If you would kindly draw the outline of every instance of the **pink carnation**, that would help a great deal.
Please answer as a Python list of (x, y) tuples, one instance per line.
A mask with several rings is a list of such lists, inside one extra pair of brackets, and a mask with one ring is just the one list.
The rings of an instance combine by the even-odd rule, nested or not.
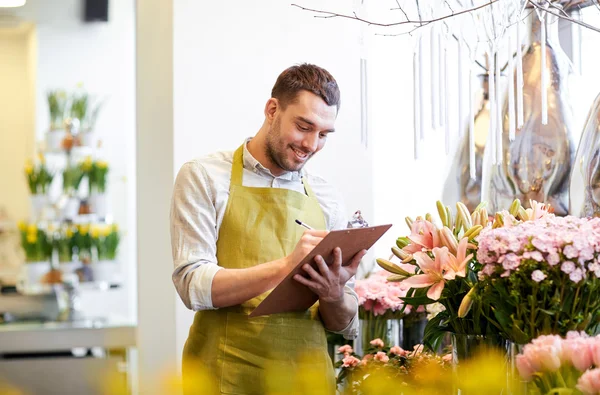
[(353, 356), (349, 355), (347, 355), (342, 359), (343, 363), (342, 366), (345, 367), (354, 367), (358, 365), (361, 361), (357, 358)]
[(390, 353), (399, 356), (406, 356), (408, 353), (409, 352), (405, 350), (398, 346), (394, 346), (390, 349)]
[(389, 360), (389, 358), (385, 352), (377, 352), (374, 358), (374, 359), (384, 363), (387, 363)]
[(343, 354), (352, 354), (353, 352), (353, 348), (349, 345), (344, 345), (338, 348), (338, 353)]
[(383, 348), (385, 345), (383, 341), (379, 338), (372, 340), (370, 342), (371, 345), (376, 347)]

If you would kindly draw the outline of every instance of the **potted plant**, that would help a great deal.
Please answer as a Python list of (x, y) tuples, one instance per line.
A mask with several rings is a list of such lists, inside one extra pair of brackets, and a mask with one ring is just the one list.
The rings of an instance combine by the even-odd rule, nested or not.
[(50, 259), (52, 252), (52, 245), (45, 231), (39, 227), (34, 223), (19, 222), (19, 228), (21, 235), (21, 244), (25, 254), (25, 263), (22, 274), (22, 285), (28, 287), (37, 285), (45, 274), (50, 271)]
[(93, 162), (89, 173), (90, 191), (90, 200), (91, 210), (101, 219), (105, 218), (107, 214), (107, 198), (106, 194), (107, 178), (109, 167), (106, 161), (100, 160)]
[(78, 190), (81, 182), (84, 176), (81, 166), (77, 166), (69, 165), (63, 172), (63, 192), (67, 197), (67, 201), (63, 209), (63, 218), (69, 219), (73, 219), (78, 213), (80, 202), (78, 195)]
[(66, 131), (64, 128), (64, 121), (67, 98), (65, 91), (61, 90), (52, 90), (47, 93), (47, 99), (50, 117), (50, 127), (47, 136), (47, 149), (50, 151), (58, 151), (62, 149), (62, 142), (66, 135)]
[(73, 273), (79, 263), (73, 261), (73, 251), (75, 247), (75, 233), (73, 225), (65, 225), (56, 232), (53, 241), (53, 247), (57, 252), (61, 272), (66, 273)]
[(119, 245), (120, 237), (117, 224), (95, 224), (90, 227), (91, 243), (97, 253), (97, 259), (92, 265), (93, 277), (94, 281), (105, 282), (109, 283), (115, 280), (115, 275), (117, 268), (117, 250)]
[(53, 179), (53, 175), (47, 167), (43, 156), (40, 154), (40, 163), (36, 166), (30, 159), (26, 164), (24, 169), (29, 189), (31, 194), (32, 212), (32, 218), (35, 220), (41, 216), (43, 209), (47, 204), (48, 194), (47, 194), (51, 183)]
[(73, 120), (77, 119), (76, 123), (79, 133), (79, 144), (83, 146), (93, 147), (96, 143), (95, 132), (95, 125), (97, 117), (102, 105), (101, 101), (96, 100), (85, 91), (82, 89), (72, 95), (70, 110), (70, 116)]
[(77, 224), (74, 228), (73, 241), (74, 247), (74, 254), (77, 253), (77, 258), (81, 263), (86, 264), (91, 263), (91, 253), (92, 243), (90, 233), (90, 224)]

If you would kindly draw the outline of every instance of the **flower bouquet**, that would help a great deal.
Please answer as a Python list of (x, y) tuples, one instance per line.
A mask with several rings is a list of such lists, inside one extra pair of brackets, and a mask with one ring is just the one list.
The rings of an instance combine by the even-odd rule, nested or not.
[(429, 349), (437, 350), (446, 331), (458, 334), (488, 335), (497, 333), (497, 329), (490, 325), (481, 309), (475, 309), (467, 314), (460, 310), (463, 300), (478, 281), (477, 274), (481, 265), (473, 258), (477, 247), (476, 238), (480, 231), (490, 223), (485, 206), (481, 205), (471, 214), (463, 203), (457, 203), (457, 217), (452, 216), (449, 208), (438, 201), (437, 205), (442, 227), (438, 227), (428, 213), (425, 218), (419, 217), (415, 220), (407, 217), (407, 223), (411, 231), (410, 236), (398, 238), (392, 252), (401, 262), (397, 264), (385, 259), (377, 259), (378, 265), (395, 274), (387, 280), (400, 282), (409, 289), (403, 300), (406, 304), (419, 305), (429, 305), (437, 302), (443, 307), (427, 324), (425, 330), (424, 343)]
[(393, 321), (397, 321), (410, 312), (411, 306), (405, 306), (401, 298), (406, 296), (406, 290), (401, 283), (391, 282), (386, 279), (393, 274), (383, 270), (374, 272), (364, 279), (356, 280), (355, 285), (355, 290), (358, 295), (359, 313), (359, 318), (361, 321), (361, 347), (365, 348), (371, 340), (376, 338), (383, 339), (384, 343), (397, 342), (399, 339), (393, 339), (393, 330), (392, 325)]
[(444, 357), (425, 351), (423, 345), (416, 345), (412, 351), (405, 350), (398, 346), (389, 347), (380, 339), (374, 339), (369, 342), (370, 346), (366, 351), (364, 356), (357, 355), (351, 346), (346, 345), (339, 348), (338, 353), (344, 357), (336, 363), (335, 367), (340, 369), (337, 379), (337, 383), (343, 394), (374, 394), (383, 393), (388, 387), (395, 388), (394, 392), (397, 392), (399, 388), (403, 388), (403, 392), (410, 393), (408, 386), (416, 387), (419, 380), (419, 370), (426, 370), (430, 372), (436, 372), (438, 376), (443, 376), (444, 371), (449, 372), (449, 363), (452, 357), (448, 354)]
[(598, 260), (600, 249), (600, 218), (558, 217), (539, 209), (534, 221), (520, 222), (508, 212), (503, 213), (504, 228), (482, 230), (478, 240), (477, 260), (483, 265), (479, 275), (480, 282), (473, 293), (494, 311), (490, 318), (498, 328), (503, 336), (516, 343), (525, 344), (542, 334), (564, 335), (573, 330), (595, 333), (600, 322), (600, 299), (598, 295), (600, 288), (600, 264)]
[(18, 225), (21, 235), (21, 244), (25, 252), (26, 262), (29, 263), (44, 262), (49, 261), (52, 251), (52, 245), (50, 239), (49, 239), (45, 230), (39, 227), (34, 223), (28, 224), (24, 222), (20, 222)]
[(521, 354), (517, 356), (516, 363), (519, 374), (523, 380), (528, 381), (528, 394), (600, 394), (600, 337), (589, 337), (586, 333), (573, 331), (567, 333), (566, 338), (562, 338), (557, 335), (543, 335), (535, 339), (524, 347)]
[[(484, 278), (479, 274), (485, 264), (479, 261), (479, 235), (482, 231), (514, 226), (518, 224), (549, 215), (550, 207), (531, 201), (532, 208), (524, 210), (519, 200), (515, 200), (508, 211), (499, 212), (490, 217), (483, 202), (471, 213), (461, 201), (456, 204), (456, 216), (452, 215), (449, 207), (437, 201), (437, 207), (441, 222), (441, 227), (435, 224), (430, 214), (413, 220), (407, 217), (407, 223), (411, 231), (410, 236), (398, 238), (392, 253), (402, 261), (398, 264), (385, 259), (377, 259), (379, 266), (394, 274), (387, 280), (400, 282), (409, 288), (406, 297), (402, 298), (405, 304), (420, 305), (428, 305), (438, 301), (444, 309), (429, 321), (425, 330), (424, 344), (432, 349), (437, 349), (445, 333), (450, 332), (459, 337), (471, 336), (475, 338), (496, 339), (498, 346), (502, 345), (506, 333), (496, 316), (496, 305), (481, 295), (481, 282)], [(486, 347), (491, 343), (486, 341)]]

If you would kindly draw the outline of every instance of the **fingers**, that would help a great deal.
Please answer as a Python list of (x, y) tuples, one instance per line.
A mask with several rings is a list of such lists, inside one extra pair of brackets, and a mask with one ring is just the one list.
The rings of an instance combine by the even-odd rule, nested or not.
[[(324, 277), (328, 275), (329, 271), (329, 269), (326, 262), (325, 261), (322, 256), (318, 255), (314, 258), (314, 259), (319, 269), (320, 275), (324, 276)], [(310, 268), (310, 265), (306, 265), (309, 266)]]
[(312, 229), (310, 230), (305, 230), (303, 234), (304, 235), (309, 235), (314, 237), (323, 238), (330, 232), (326, 230), (320, 230)]
[[(311, 265), (307, 264), (306, 264), (304, 265), (303, 266), (303, 270), (309, 275), (312, 280), (316, 282), (321, 283), (323, 282), (323, 278), (321, 274), (316, 271)], [(322, 269), (321, 265), (317, 262), (317, 264), (319, 267), (320, 271), (322, 271)], [(318, 260), (316, 258), (315, 260), (316, 262)], [(324, 270), (327, 270), (326, 266)]]
[(336, 247), (333, 251), (334, 260), (333, 261), (331, 266), (331, 270), (336, 272), (341, 268), (342, 264), (342, 253), (340, 248)]
[(346, 266), (346, 270), (352, 275), (355, 275), (357, 271), (360, 264), (362, 258), (366, 255), (367, 251), (363, 249), (354, 256), (351, 261), (349, 265)]
[(314, 292), (316, 292), (319, 287), (319, 284), (306, 278), (305, 278), (298, 274), (297, 274), (293, 276), (294, 280), (306, 286)]

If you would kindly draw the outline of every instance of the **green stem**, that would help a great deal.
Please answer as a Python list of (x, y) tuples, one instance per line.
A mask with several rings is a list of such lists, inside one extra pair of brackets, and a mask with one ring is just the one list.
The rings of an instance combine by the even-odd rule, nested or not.
[(582, 286), (578, 286), (576, 292), (573, 302), (571, 314), (571, 320), (572, 320), (575, 314), (576, 309), (577, 305), (577, 301), (581, 287)]
[(530, 318), (529, 322), (530, 326), (530, 337), (531, 339), (535, 338), (535, 319), (536, 303), (537, 286), (534, 286), (533, 292), (532, 295), (533, 302), (531, 306)]
[[(563, 302), (563, 298), (565, 286), (565, 280), (564, 275), (561, 284), (560, 298), (559, 303), (562, 304)], [(558, 327), (559, 322), (561, 318), (560, 316), (562, 315), (558, 314), (555, 317), (554, 333), (557, 333)]]

